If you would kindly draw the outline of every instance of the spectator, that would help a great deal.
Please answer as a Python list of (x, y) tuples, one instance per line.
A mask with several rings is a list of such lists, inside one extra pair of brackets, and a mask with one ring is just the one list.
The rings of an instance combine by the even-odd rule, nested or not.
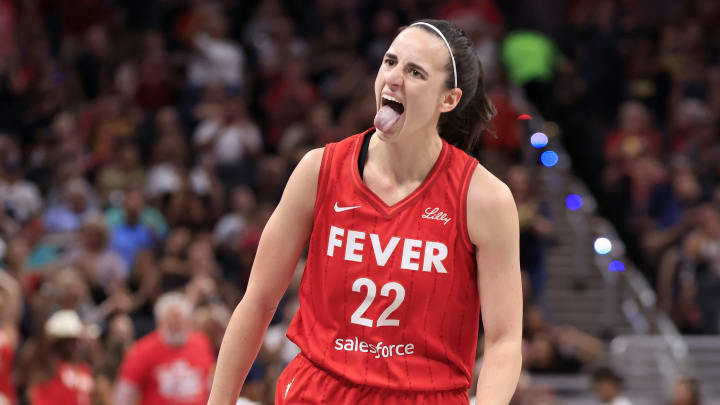
[(272, 146), (277, 145), (284, 131), (293, 123), (301, 121), (308, 113), (311, 107), (318, 98), (317, 90), (313, 84), (306, 79), (306, 62), (298, 57), (285, 62), (280, 76), (272, 85), (264, 96), (263, 103), (268, 112), (271, 125), (265, 141)]
[(539, 308), (535, 306), (530, 306), (525, 309), (523, 331), (523, 355), (526, 369), (531, 372), (544, 373), (576, 373), (595, 364), (603, 350), (603, 344), (596, 338), (569, 326), (554, 326), (548, 325)]
[(40, 342), (48, 347), (40, 347), (30, 384), (30, 399), (32, 405), (56, 404), (61, 405), (82, 405), (90, 403), (95, 390), (94, 383), (89, 364), (80, 357), (79, 344), (85, 328), (77, 314), (71, 310), (60, 310), (53, 314), (47, 321), (45, 325), (45, 333), (47, 337), (47, 342)]
[(204, 152), (199, 161), (216, 165), (223, 184), (227, 187), (231, 187), (238, 182), (235, 178), (242, 176), (243, 172), (248, 171), (249, 161), (259, 154), (262, 148), (262, 140), (258, 127), (250, 118), (244, 101), (238, 97), (227, 100), (221, 110), (216, 115), (201, 122), (194, 134), (194, 142), (200, 150)]
[(165, 106), (172, 104), (175, 94), (175, 89), (172, 83), (171, 61), (166, 50), (166, 45), (164, 36), (159, 31), (151, 31), (144, 36), (144, 49), (138, 65), (138, 82), (135, 97), (140, 107), (148, 110), (155, 111)]
[(556, 115), (553, 94), (553, 80), (557, 70), (566, 61), (552, 38), (539, 32), (520, 30), (508, 34), (503, 41), (501, 48), (501, 58), (505, 65), (511, 82), (524, 88), (527, 97), (539, 109), (541, 114), (547, 119), (554, 119)]
[(630, 101), (623, 104), (620, 109), (619, 128), (615, 131), (608, 135), (605, 141), (605, 155), (607, 160), (612, 161), (619, 160), (624, 163), (646, 153), (656, 157), (660, 153), (662, 146), (660, 134), (653, 128), (649, 112), (645, 106), (638, 102), (634, 101)]
[(278, 145), (279, 153), (295, 164), (301, 160), (304, 155), (312, 149), (336, 140), (338, 137), (337, 130), (332, 123), (331, 112), (329, 107), (326, 103), (319, 102), (314, 105), (308, 115), (306, 122), (292, 124), (284, 133)]
[(193, 331), (191, 323), (192, 305), (182, 293), (169, 293), (160, 297), (155, 306), (156, 331), (142, 338), (131, 346), (123, 361), (113, 396), (115, 405), (140, 404), (152, 404), (157, 405), (182, 403), (190, 405), (206, 403), (209, 393), (212, 368), (216, 359), (210, 342), (204, 334)]
[(129, 277), (129, 267), (126, 261), (117, 253), (108, 248), (109, 233), (101, 215), (86, 218), (82, 230), (82, 243), (71, 250), (61, 259), (61, 263), (78, 268), (88, 281), (96, 302), (100, 302), (114, 291), (121, 287)]
[(193, 322), (196, 329), (201, 331), (211, 340), (214, 355), (217, 356), (227, 325), (231, 315), (230, 311), (224, 305), (215, 303), (198, 307), (193, 315)]
[(231, 195), (231, 205), (232, 211), (223, 216), (218, 222), (213, 232), (214, 243), (222, 247), (230, 247), (239, 243), (240, 238), (244, 231), (249, 218), (256, 206), (256, 198), (253, 192), (249, 188), (240, 186), (234, 189)]
[(132, 321), (126, 314), (117, 314), (109, 323), (109, 327), (103, 345), (103, 351), (106, 355), (100, 360), (96, 375), (97, 393), (98, 402), (103, 405), (112, 405), (112, 389), (125, 354), (135, 339)]
[(611, 369), (606, 367), (602, 367), (593, 372), (592, 381), (592, 388), (593, 392), (603, 405), (633, 405), (623, 394), (623, 379)]
[(48, 232), (74, 232), (79, 231), (83, 222), (92, 214), (99, 214), (96, 207), (92, 206), (91, 196), (92, 190), (89, 184), (80, 178), (76, 178), (68, 182), (64, 189), (63, 201), (61, 203), (49, 206), (46, 211), (44, 223)]
[(686, 378), (679, 378), (675, 383), (673, 387), (671, 399), (668, 405), (702, 405), (701, 395), (700, 393), (698, 381), (694, 379)]
[(549, 209), (538, 197), (532, 186), (533, 182), (527, 169), (519, 166), (511, 168), (508, 175), (509, 179), (508, 183), (515, 199), (518, 211), (520, 228), (520, 260), (521, 268), (529, 274), (532, 285), (533, 298), (536, 303), (542, 302), (546, 279), (545, 259), (546, 248), (553, 231), (553, 225), (549, 218)]
[(208, 4), (207, 6), (199, 6), (198, 12), (197, 31), (191, 39), (196, 52), (188, 67), (188, 73), (189, 83), (194, 86), (203, 87), (215, 80), (219, 80), (227, 86), (236, 89), (242, 88), (244, 76), (244, 55), (241, 48), (227, 37), (228, 28), (226, 20), (219, 11)]
[(43, 205), (41, 196), (38, 189), (34, 184), (23, 179), (22, 163), (18, 155), (6, 157), (0, 170), (0, 203), (10, 218), (21, 223), (27, 221), (40, 213)]
[(155, 237), (159, 235), (156, 229), (152, 228), (147, 222), (143, 222), (141, 214), (146, 213), (144, 205), (144, 199), (141, 190), (133, 189), (125, 194), (122, 210), (111, 210), (106, 213), (106, 220), (110, 225), (111, 238), (110, 245), (111, 249), (121, 255), (127, 267), (133, 267), (136, 254), (143, 249), (149, 249), (153, 246)]
[(123, 190), (134, 188), (142, 187), (145, 176), (145, 171), (140, 165), (140, 157), (138, 148), (133, 143), (126, 143), (119, 146), (115, 160), (101, 169), (97, 180), (99, 191), (104, 200), (113, 203), (118, 202), (119, 195), (113, 193), (122, 193)]

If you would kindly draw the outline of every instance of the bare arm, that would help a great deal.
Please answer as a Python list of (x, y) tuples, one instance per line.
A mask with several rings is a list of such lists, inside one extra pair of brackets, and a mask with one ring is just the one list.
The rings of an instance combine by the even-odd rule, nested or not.
[(519, 258), (519, 227), (517, 210), (512, 196), (508, 188), (483, 168), (479, 166), (472, 178), (468, 198), (468, 229), (471, 240), (476, 247), (477, 279), (481, 303), (483, 325), (485, 333), (484, 346), (484, 357), (477, 384), (476, 404), (481, 405), (507, 405), (515, 392), (521, 370), (522, 297)]
[(225, 333), (221, 347), (208, 405), (226, 405), (235, 404), (250, 367), (258, 353), (265, 332), (281, 298), (287, 288), (300, 255), (305, 247), (312, 228), (312, 219), (319, 171), (322, 158), (322, 149), (317, 149), (308, 153), (298, 165), (289, 180), (279, 204), (266, 226), (262, 234), (245, 295), (234, 311)]
[(0, 268), (0, 289), (2, 289), (6, 296), (5, 305), (0, 310), (0, 327), (4, 322), (15, 327), (19, 321), (22, 310), (22, 291), (18, 282), (10, 275)]

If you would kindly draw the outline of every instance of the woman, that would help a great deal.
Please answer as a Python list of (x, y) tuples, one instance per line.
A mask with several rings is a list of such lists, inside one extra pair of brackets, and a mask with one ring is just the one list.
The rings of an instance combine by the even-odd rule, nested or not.
[(45, 322), (45, 337), (41, 339), (36, 347), (35, 358), (31, 367), (29, 387), (29, 402), (33, 405), (91, 405), (95, 391), (95, 384), (89, 364), (83, 359), (82, 348), (89, 343), (82, 341), (85, 327), (77, 313), (73, 310), (58, 310)]
[(0, 268), (0, 404), (4, 404), (13, 405), (17, 403), (17, 398), (13, 378), (13, 367), (15, 363), (15, 353), (18, 345), (19, 337), (18, 326), (22, 310), (22, 291), (18, 282), (4, 270)]
[(376, 107), (375, 128), (306, 154), (292, 174), (279, 205), (263, 231), (246, 294), (233, 314), (222, 345), (209, 404), (233, 404), (261, 344), (264, 333), (309, 238), (309, 252), (300, 292), (300, 307), (287, 333), (302, 351), (283, 372), (278, 381), (275, 403), (382, 404), (417, 403), (468, 404), (481, 307), (485, 339), (483, 364), (477, 384), (477, 403), (508, 404), (517, 383), (521, 366), (521, 326), (522, 310), (517, 213), (510, 190), (458, 147), (470, 151), (494, 112), (483, 90), (481, 67), (464, 32), (446, 21), (424, 20), (402, 30), (388, 49), (375, 81)]

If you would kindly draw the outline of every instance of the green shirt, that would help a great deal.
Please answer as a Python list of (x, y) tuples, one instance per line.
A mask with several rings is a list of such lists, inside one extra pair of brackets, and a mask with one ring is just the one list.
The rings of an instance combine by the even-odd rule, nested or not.
[(553, 41), (543, 34), (531, 31), (516, 31), (507, 35), (502, 45), (501, 57), (511, 82), (521, 86), (532, 80), (548, 81), (552, 78), (555, 67), (560, 62), (562, 57)]

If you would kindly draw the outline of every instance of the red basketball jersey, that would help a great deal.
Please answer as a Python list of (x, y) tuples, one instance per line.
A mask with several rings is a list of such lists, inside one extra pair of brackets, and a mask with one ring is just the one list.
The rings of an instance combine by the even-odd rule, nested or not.
[(0, 331), (0, 403), (3, 403), (3, 399), (12, 405), (16, 404), (16, 396), (12, 380), (12, 375), (14, 359), (14, 349), (11, 344), (9, 339), (1, 328)]
[(443, 140), (442, 152), (424, 182), (408, 196), (389, 207), (364, 184), (358, 169), (358, 159), (365, 132), (326, 146), (321, 165), (308, 257), (299, 293), (300, 307), (289, 328), (288, 337), (298, 345), (307, 358), (319, 367), (357, 384), (398, 390), (433, 391), (470, 387), (476, 351), (480, 312), (474, 249), (467, 232), (466, 207), (468, 185), (477, 161)]

